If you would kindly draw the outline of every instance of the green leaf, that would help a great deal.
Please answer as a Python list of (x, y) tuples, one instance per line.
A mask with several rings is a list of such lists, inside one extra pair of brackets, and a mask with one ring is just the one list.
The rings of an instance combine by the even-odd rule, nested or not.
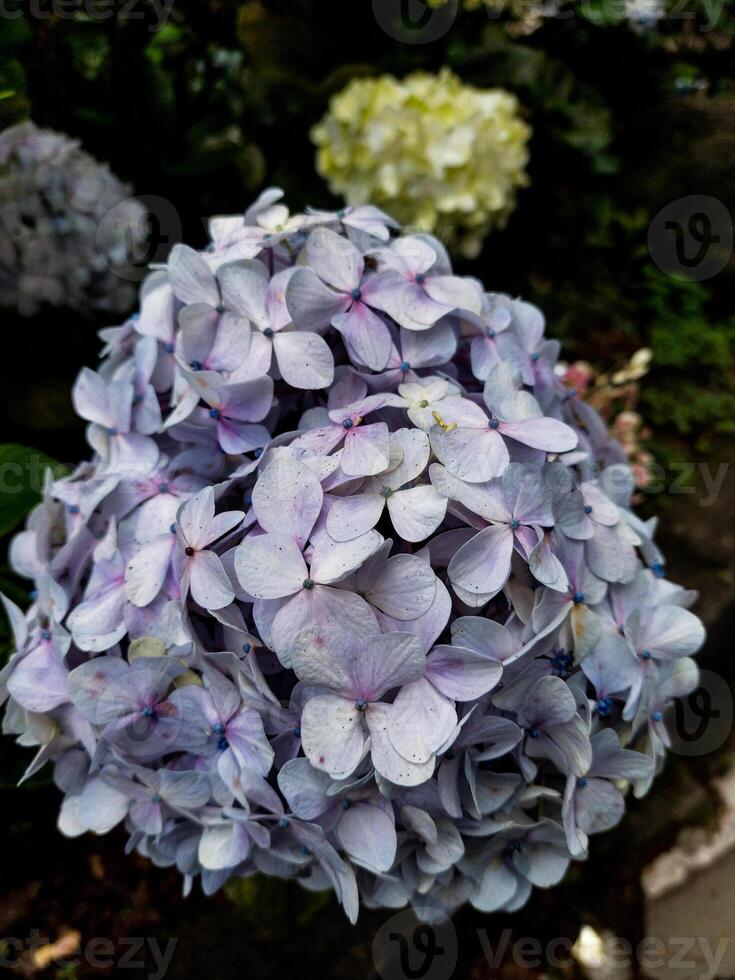
[(17, 444), (0, 444), (0, 536), (4, 535), (16, 527), (25, 517), (30, 509), (39, 501), (43, 487), (45, 473), (49, 466), (57, 477), (65, 471), (63, 466), (40, 451)]

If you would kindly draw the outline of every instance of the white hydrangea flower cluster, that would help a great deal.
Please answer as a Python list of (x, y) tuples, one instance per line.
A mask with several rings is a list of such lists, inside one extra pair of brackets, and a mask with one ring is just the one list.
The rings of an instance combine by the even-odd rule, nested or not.
[(371, 203), (388, 208), (401, 223), (421, 231), (435, 232), (457, 244), (464, 255), (476, 256), (489, 230), (504, 226), (515, 206), (517, 189), (525, 185), (530, 127), (520, 118), (518, 103), (512, 93), (499, 89), (482, 90), (465, 84), (447, 68), (435, 75), (417, 70), (401, 81), (392, 76), (355, 79), (330, 101), (329, 112), (311, 132), (318, 149), (317, 166), (334, 193), (344, 196), (350, 205)]

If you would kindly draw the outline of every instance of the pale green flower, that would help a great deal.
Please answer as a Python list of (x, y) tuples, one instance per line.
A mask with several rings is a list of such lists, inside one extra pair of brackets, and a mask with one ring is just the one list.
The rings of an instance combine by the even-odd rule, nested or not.
[(350, 206), (371, 202), (387, 209), (403, 224), (454, 240), (466, 255), (476, 255), (489, 229), (504, 226), (515, 205), (517, 188), (525, 185), (530, 128), (520, 117), (516, 97), (501, 89), (479, 89), (465, 84), (446, 67), (437, 75), (416, 71), (401, 81), (389, 75), (354, 80), (331, 99), (328, 113), (312, 130), (311, 136), (318, 149), (316, 166), (334, 193), (345, 197)]

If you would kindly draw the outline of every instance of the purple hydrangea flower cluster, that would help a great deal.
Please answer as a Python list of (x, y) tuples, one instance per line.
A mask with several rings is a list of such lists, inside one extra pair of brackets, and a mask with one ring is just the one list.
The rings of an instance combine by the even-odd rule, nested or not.
[(72, 395), (94, 455), (67, 477), (48, 480), (43, 499), (11, 546), (13, 567), (36, 583), (28, 612), (5, 600), (18, 649), (0, 676), (7, 707), (3, 729), (38, 751), (26, 775), (51, 762), (64, 799), (58, 826), (68, 836), (125, 825), (134, 849), (213, 892), (229, 879), (257, 872), (296, 879), (309, 889), (333, 888), (352, 921), (360, 906), (415, 906), (426, 919), (469, 902), (482, 911), (517, 909), (535, 886), (552, 887), (587, 850), (589, 835), (615, 826), (624, 813), (624, 791), (646, 792), (670, 745), (663, 717), (668, 704), (697, 685), (693, 655), (705, 639), (701, 622), (687, 609), (695, 597), (667, 580), (650, 523), (629, 508), (635, 480), (600, 418), (554, 372), (560, 345), (546, 339), (540, 310), (454, 274), (440, 241), (425, 234), (401, 235), (390, 218), (371, 206), (291, 216), (270, 189), (242, 216), (213, 219), (206, 252), (179, 245), (142, 286), (140, 313), (102, 334), (105, 347), (99, 371), (83, 368)]

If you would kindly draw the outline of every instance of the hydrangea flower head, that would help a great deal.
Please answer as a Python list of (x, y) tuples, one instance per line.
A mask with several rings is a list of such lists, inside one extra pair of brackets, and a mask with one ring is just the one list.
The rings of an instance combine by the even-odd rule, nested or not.
[(503, 226), (514, 209), (517, 189), (526, 184), (527, 144), (531, 130), (521, 117), (515, 96), (501, 89), (481, 89), (465, 84), (446, 67), (434, 75), (419, 70), (400, 80), (390, 75), (355, 79), (331, 100), (328, 113), (312, 131), (312, 139), (318, 149), (316, 166), (334, 193), (344, 196), (351, 206), (365, 205), (371, 201), (390, 210), (400, 221), (423, 231), (449, 233), (465, 254), (476, 255), (486, 234), (493, 228)]
[(105, 346), (99, 369), (83, 368), (73, 390), (74, 405), (86, 422), (91, 458), (61, 480), (48, 477), (43, 498), (10, 548), (15, 572), (33, 581), (32, 601), (25, 613), (5, 598), (16, 650), (0, 674), (6, 731), (37, 750), (25, 776), (49, 764), (64, 796), (58, 828), (69, 836), (125, 825), (133, 848), (212, 893), (231, 878), (262, 872), (333, 890), (353, 921), (360, 907), (418, 905), (424, 917), (452, 911), (467, 900), (482, 911), (517, 909), (535, 887), (550, 888), (588, 851), (589, 837), (623, 818), (626, 787), (645, 793), (667, 754), (666, 708), (698, 684), (694, 660), (705, 631), (689, 607), (695, 596), (669, 582), (651, 530), (629, 507), (635, 484), (623, 450), (555, 370), (558, 345), (544, 339), (541, 311), (456, 275), (442, 246), (428, 234), (405, 235), (377, 207), (289, 216), (271, 189), (244, 214), (212, 222), (213, 247), (200, 253), (179, 245), (141, 287), (141, 314), (102, 332)]
[(68, 307), (79, 311), (100, 310), (116, 314), (127, 312), (135, 300), (129, 257), (130, 245), (143, 245), (147, 230), (143, 205), (130, 197), (131, 189), (116, 178), (107, 167), (82, 150), (79, 143), (64, 134), (38, 128), (31, 121), (13, 126), (0, 133), (0, 218), (4, 230), (0, 246), (0, 290), (2, 305), (15, 307), (22, 316), (34, 315), (43, 304)]

